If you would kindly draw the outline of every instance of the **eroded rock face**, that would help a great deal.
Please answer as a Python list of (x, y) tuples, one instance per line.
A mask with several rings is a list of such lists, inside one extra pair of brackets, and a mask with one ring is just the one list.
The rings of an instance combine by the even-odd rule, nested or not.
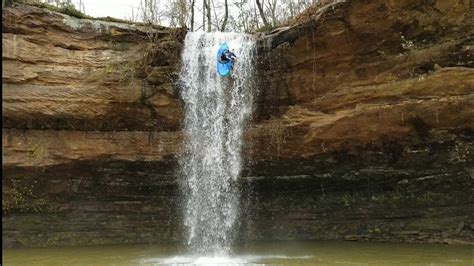
[[(427, 242), (442, 242), (450, 235), (473, 242), (473, 231), (466, 228), (456, 231), (457, 226), (473, 223), (474, 110), (473, 27), (473, 9), (469, 1), (348, 1), (325, 6), (321, 9), (307, 11), (295, 25), (262, 35), (260, 39), (260, 80), (262, 90), (258, 110), (255, 116), (258, 123), (247, 132), (247, 138), (252, 148), (247, 150), (246, 158), (252, 158), (247, 175), (262, 177), (255, 179), (255, 194), (260, 207), (253, 211), (255, 231), (248, 236), (283, 239), (306, 238)], [(394, 232), (416, 231), (413, 235)]]
[[(241, 239), (331, 239), (463, 243), (474, 242), (473, 225), (474, 124), (473, 13), (469, 1), (370, 1), (354, 0), (307, 11), (293, 25), (259, 36), (258, 65), (259, 98), (253, 122), (245, 133), (244, 157), (246, 161), (242, 178)], [(7, 246), (31, 246), (145, 243), (182, 240), (177, 158), (182, 141), (181, 131), (182, 108), (175, 85), (183, 34), (179, 30), (75, 19), (29, 6), (16, 6), (3, 11), (3, 159), (3, 243)], [(150, 31), (155, 33), (155, 42), (149, 41)]]
[(3, 188), (3, 243), (7, 246), (34, 246), (139, 243), (162, 241), (176, 241), (178, 236), (179, 200), (176, 190), (176, 157), (181, 143), (182, 107), (174, 84), (179, 68), (180, 51), (185, 32), (181, 29), (173, 29), (75, 18), (31, 6), (17, 5), (2, 10), (3, 37), (2, 108)]
[(178, 69), (179, 53), (182, 45), (183, 31), (163, 28), (155, 28), (84, 19), (78, 19), (43, 9), (27, 6), (4, 8), (2, 15), (3, 30), (2, 35), (2, 52), (3, 70), (2, 74), (3, 126), (9, 128), (42, 129), (93, 131), (114, 130), (119, 131), (130, 130), (164, 130), (171, 131), (179, 129), (182, 117), (180, 105), (173, 88), (172, 83)]

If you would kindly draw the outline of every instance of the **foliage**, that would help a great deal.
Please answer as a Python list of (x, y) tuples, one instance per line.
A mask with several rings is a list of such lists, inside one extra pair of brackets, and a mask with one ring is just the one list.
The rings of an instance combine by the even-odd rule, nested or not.
[(211, 0), (172, 0), (168, 1), (154, 0), (140, 0), (140, 4), (137, 10), (132, 10), (132, 17), (129, 19), (133, 22), (140, 21), (151, 24), (156, 24), (160, 23), (167, 24), (172, 27), (182, 27), (194, 30), (225, 30), (241, 32), (251, 32), (271, 30), (284, 24), (293, 19), (300, 13), (307, 8), (328, 0), (290, 0), (286, 1), (270, 0), (259, 0), (262, 13), (260, 11), (256, 0), (229, 0), (225, 1)]
[[(259, 9), (256, 1), (238, 0), (233, 2), (239, 11), (236, 16), (231, 16), (230, 23), (232, 26), (234, 31), (255, 32), (259, 32), (270, 31), (275, 28), (279, 27), (288, 23), (288, 21), (292, 20), (300, 13), (307, 8), (313, 6), (321, 1), (321, 0), (306, 1), (296, 0), (283, 1), (271, 0), (260, 1), (262, 12), (256, 11)], [(263, 22), (267, 20), (267, 24)]]
[[(2, 191), (2, 211), (5, 215), (14, 210), (21, 212), (32, 212), (37, 213), (46, 211), (51, 210), (51, 206), (48, 206), (45, 199), (41, 198), (35, 194), (38, 190), (34, 184), (30, 184), (18, 182), (14, 182), (16, 181), (11, 179), (12, 183), (11, 187), (4, 188)], [(36, 181), (33, 183), (37, 183)]]
[(70, 1), (72, 0), (58, 0), (45, 2), (40, 0), (13, 0), (13, 2), (26, 4), (35, 6), (57, 12), (61, 13), (78, 18), (90, 18), (92, 17), (88, 16), (81, 11), (77, 9), (75, 5)]
[[(193, 30), (206, 30), (210, 31), (219, 30), (224, 30), (240, 32), (260, 32), (269, 31), (275, 28), (288, 24), (288, 22), (294, 20), (302, 11), (312, 7), (320, 7), (325, 3), (338, 1), (340, 0), (289, 0), (285, 1), (271, 0), (259, 0), (257, 5), (257, 0), (228, 0), (224, 1), (214, 0), (171, 0), (167, 1), (157, 0), (140, 0), (139, 5), (137, 9), (131, 9), (131, 17), (128, 18), (127, 22), (140, 22), (151, 27), (161, 24), (168, 25), (172, 27), (181, 27)], [(16, 2), (30, 4), (79, 18), (93, 18), (86, 15), (83, 3), (79, 0), (78, 6), (73, 5), (72, 0), (6, 0), (6, 2)], [(116, 22), (126, 22), (120, 19), (108, 17), (100, 19)]]
[(265, 25), (261, 27), (256, 30), (256, 32), (267, 32), (272, 30), (273, 28), (274, 30), (274, 27), (270, 25)]
[(70, 1), (68, 1), (61, 3), (61, 5), (59, 7), (60, 11), (59, 12), (75, 17), (80, 18), (85, 18), (89, 17), (87, 16), (76, 8)]

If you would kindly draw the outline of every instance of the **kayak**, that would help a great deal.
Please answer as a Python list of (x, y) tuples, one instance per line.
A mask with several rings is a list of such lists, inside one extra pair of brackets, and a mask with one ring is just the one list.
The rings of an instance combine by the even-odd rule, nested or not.
[(232, 67), (232, 60), (228, 60), (227, 62), (223, 62), (221, 61), (221, 57), (225, 50), (229, 50), (228, 44), (226, 43), (222, 43), (219, 48), (218, 52), (217, 53), (217, 72), (222, 76), (228, 76)]

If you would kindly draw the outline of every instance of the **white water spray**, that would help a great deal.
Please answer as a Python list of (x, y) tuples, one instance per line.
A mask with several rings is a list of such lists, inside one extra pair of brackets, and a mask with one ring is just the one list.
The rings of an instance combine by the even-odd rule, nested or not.
[[(239, 214), (239, 190), (237, 181), (241, 168), (241, 161), (242, 136), (246, 122), (252, 111), (253, 94), (252, 90), (253, 58), (255, 50), (255, 43), (251, 36), (243, 34), (218, 32), (212, 33), (195, 32), (187, 34), (182, 55), (182, 68), (180, 76), (182, 98), (185, 104), (185, 151), (180, 159), (183, 182), (183, 190), (186, 201), (184, 216), (185, 224), (188, 231), (187, 242), (193, 253), (205, 255), (225, 255), (229, 253), (236, 231), (235, 227)], [(221, 42), (226, 42), (238, 57), (231, 72), (233, 77), (221, 77), (216, 70), (217, 51)]]

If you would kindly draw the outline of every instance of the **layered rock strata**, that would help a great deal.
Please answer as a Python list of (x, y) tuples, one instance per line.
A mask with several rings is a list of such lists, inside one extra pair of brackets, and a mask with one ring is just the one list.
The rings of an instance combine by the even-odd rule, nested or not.
[(172, 131), (180, 129), (182, 111), (172, 83), (176, 75), (184, 31), (163, 28), (76, 18), (44, 9), (28, 6), (7, 7), (2, 13), (3, 30), (2, 35), (2, 54), (3, 70), (2, 74), (3, 128), (93, 131), (153, 131), (157, 130)]
[[(304, 13), (291, 25), (259, 36), (257, 85), (258, 100), (253, 121), (245, 133), (245, 165), (242, 180), (241, 240), (308, 239), (330, 239), (459, 243), (473, 243), (474, 124), (473, 10), (468, 1), (353, 1), (330, 4)], [(29, 6), (16, 6), (3, 9), (2, 97), (3, 105), (3, 242), (8, 246), (34, 246), (169, 242), (182, 240), (180, 204), (176, 158), (180, 152), (182, 111), (176, 79), (183, 34), (180, 30), (80, 19)]]
[(261, 95), (256, 119), (258, 123), (246, 132), (252, 149), (247, 149), (246, 158), (254, 158), (247, 174), (254, 177), (254, 191), (258, 208), (254, 210), (254, 232), (249, 235), (256, 238), (309, 239), (315, 238), (361, 240), (464, 243), (473, 243), (474, 175), (474, 112), (473, 9), (469, 1), (337, 1), (317, 10), (308, 10), (291, 26), (262, 35), (260, 39), (259, 62)]
[(179, 209), (176, 205), (179, 199), (176, 191), (175, 158), (181, 143), (182, 108), (175, 85), (182, 43), (185, 33), (184, 29), (171, 29), (162, 27), (75, 18), (45, 9), (24, 5), (16, 5), (2, 10), (2, 66), (2, 119), (3, 177), (2, 181), (3, 243), (7, 246), (34, 246), (138, 243), (176, 240)]

